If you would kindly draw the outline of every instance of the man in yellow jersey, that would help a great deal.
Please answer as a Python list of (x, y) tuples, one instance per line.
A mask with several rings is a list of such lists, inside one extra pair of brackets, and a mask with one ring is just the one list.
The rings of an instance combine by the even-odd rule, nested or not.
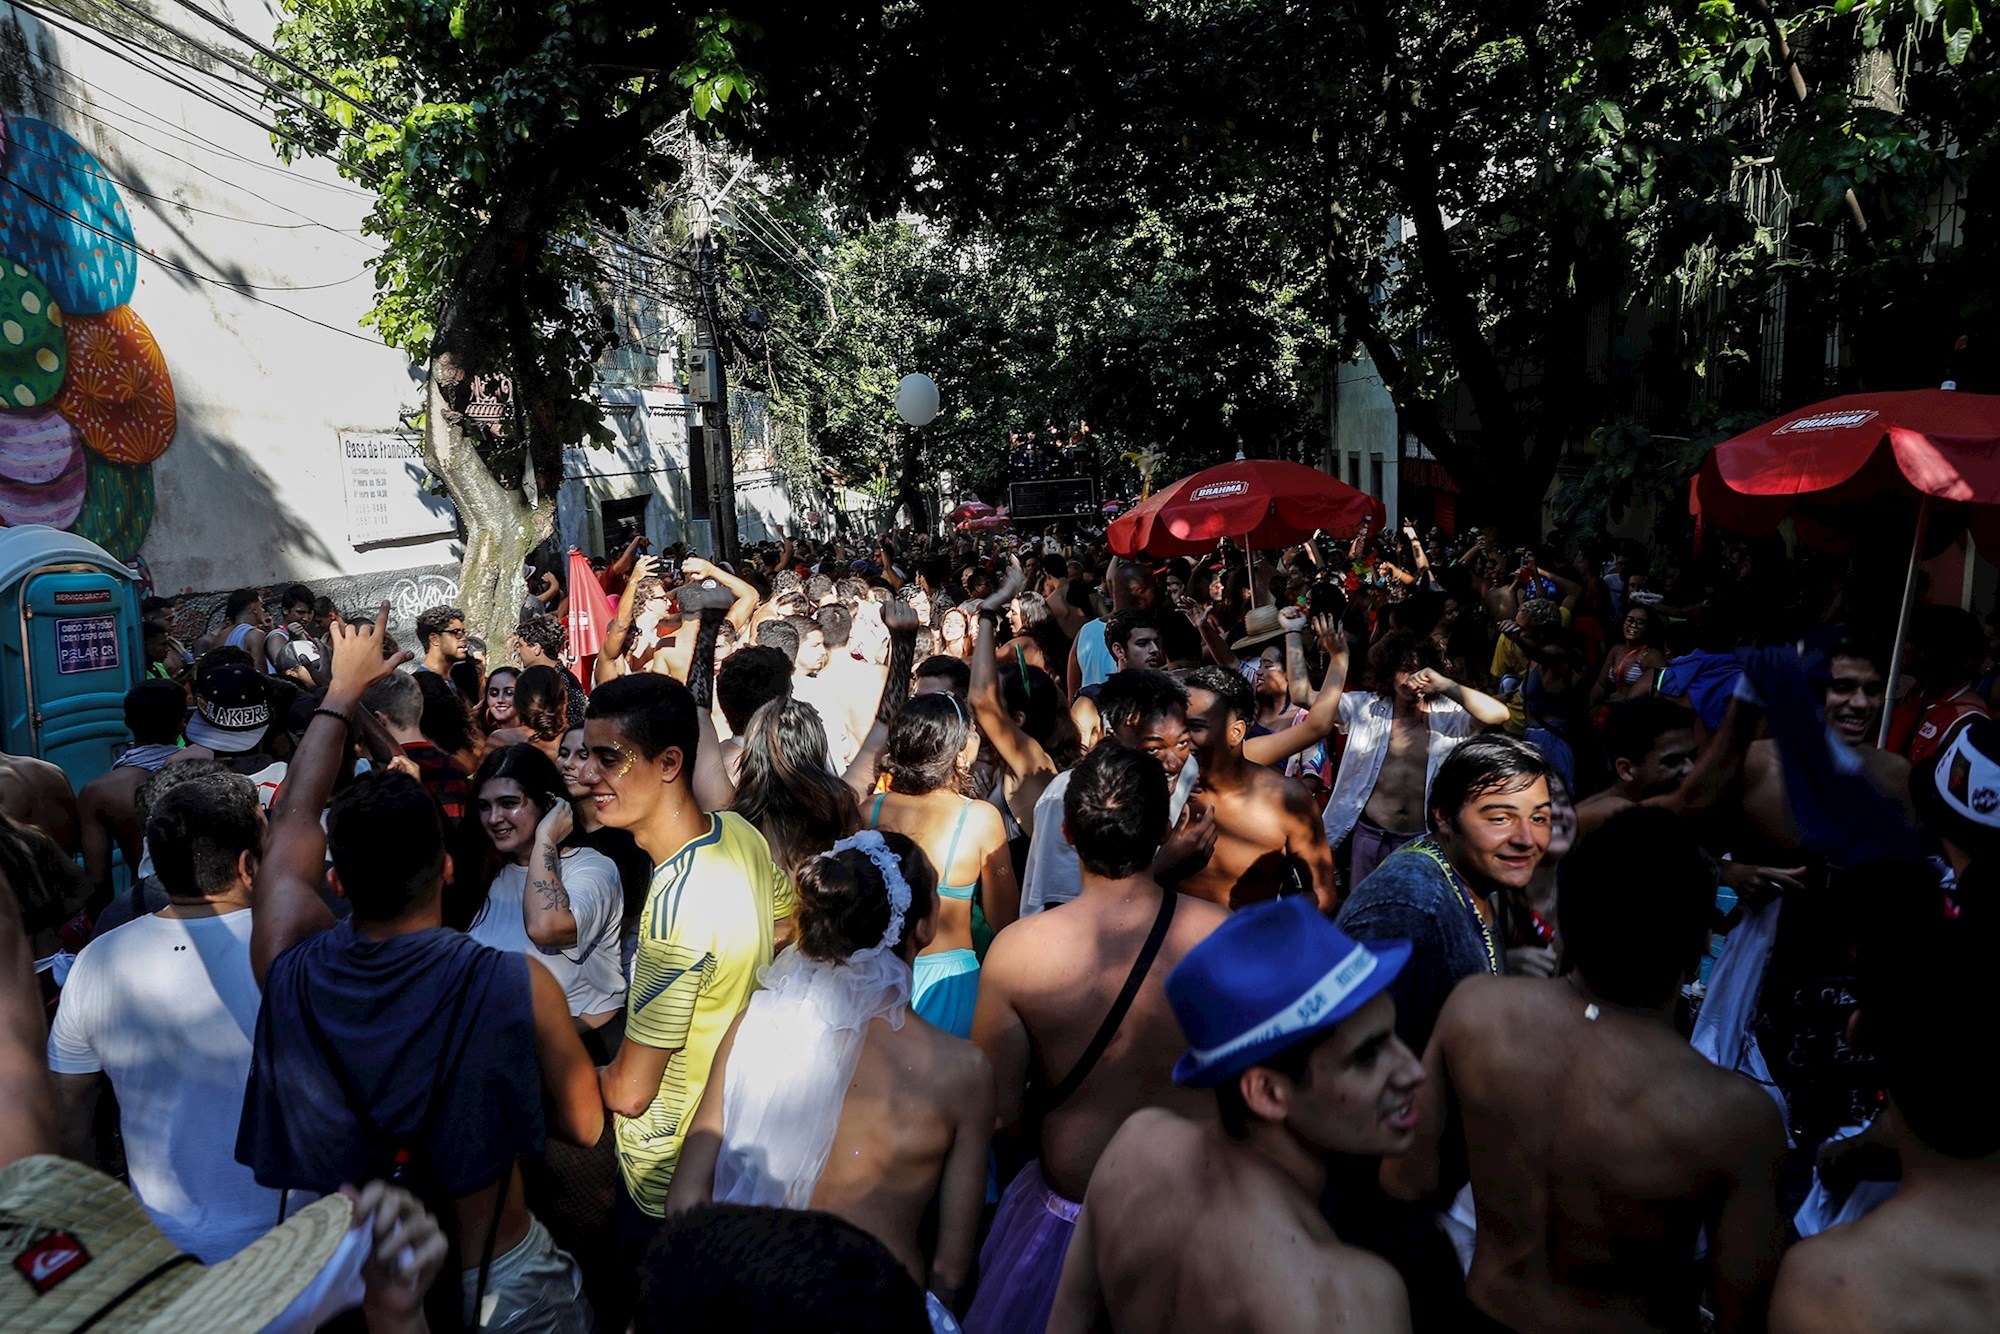
[(689, 1122), (704, 1093), (717, 1047), (756, 987), (757, 971), (772, 961), (774, 922), (792, 912), (790, 883), (776, 867), (763, 835), (734, 812), (704, 812), (691, 789), (699, 737), (696, 704), (688, 688), (670, 677), (645, 672), (601, 684), (590, 700), (585, 726), (586, 759), (580, 776), (605, 826), (629, 830), (655, 864), (632, 966), (624, 1042), (599, 1077), (605, 1102), (613, 1115), (622, 1183), (617, 1218), (628, 1265), (636, 1267), (660, 1221)]

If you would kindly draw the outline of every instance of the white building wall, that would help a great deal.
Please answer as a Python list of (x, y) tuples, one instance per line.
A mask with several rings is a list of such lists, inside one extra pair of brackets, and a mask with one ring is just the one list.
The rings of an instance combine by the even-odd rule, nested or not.
[(1370, 357), (1363, 351), (1356, 361), (1339, 368), (1332, 454), (1335, 476), (1380, 499), (1391, 522), (1399, 515), (1400, 441), (1396, 408)]
[[(347, 607), (425, 580), (435, 599), (454, 573), (460, 547), (448, 535), (359, 544), (351, 541), (337, 437), (342, 431), (395, 432), (420, 401), (405, 358), (358, 325), (372, 299), (375, 242), (358, 234), (371, 200), (316, 159), (285, 166), (252, 120), (269, 118), (253, 96), (144, 52), (141, 44), (165, 39), (134, 16), (134, 40), (99, 37), (143, 65), (172, 70), (245, 114), (233, 114), (27, 13), (0, 4), (0, 96), (9, 119), (37, 118), (69, 134), (94, 155), (125, 208), (140, 256), (130, 304), (164, 352), (178, 409), (178, 432), (151, 468), (156, 513), (139, 551), (159, 591), (219, 591), (247, 585), (338, 580), (334, 596)], [(260, 3), (230, 10), (231, 20), (262, 42), (272, 35), (275, 9)], [(231, 40), (184, 9), (173, 11), (175, 25), (213, 45)]]

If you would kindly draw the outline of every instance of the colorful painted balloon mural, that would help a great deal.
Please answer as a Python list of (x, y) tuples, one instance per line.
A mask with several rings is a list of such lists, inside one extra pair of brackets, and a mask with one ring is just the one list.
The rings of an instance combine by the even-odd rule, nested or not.
[(62, 130), (32, 117), (0, 116), (0, 525), (42, 524), (74, 530), (124, 559), (135, 557), (153, 520), (154, 492), (151, 465), (173, 443), (178, 413), (172, 381), (160, 346), (129, 302), (136, 287), (138, 254), (128, 215), (108, 172), (96, 157)]

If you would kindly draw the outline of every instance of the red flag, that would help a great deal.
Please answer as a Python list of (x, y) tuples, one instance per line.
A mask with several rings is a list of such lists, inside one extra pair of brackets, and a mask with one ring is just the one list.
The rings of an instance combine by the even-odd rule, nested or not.
[(613, 614), (607, 597), (586, 556), (576, 547), (569, 550), (568, 587), (568, 616), (569, 652), (578, 664), (600, 653)]

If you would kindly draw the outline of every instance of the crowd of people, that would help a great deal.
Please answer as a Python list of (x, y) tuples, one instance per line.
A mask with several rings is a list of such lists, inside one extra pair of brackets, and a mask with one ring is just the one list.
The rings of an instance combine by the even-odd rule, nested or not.
[(1886, 661), (1898, 590), (1864, 561), (1713, 538), (1698, 558), (1607, 542), (1519, 545), (1395, 527), (1195, 560), (1113, 556), (1097, 531), (765, 544), (734, 568), (636, 543), (597, 574), (615, 609), (598, 653), (570, 652), (561, 580), (539, 579), (506, 646), (481, 644), (455, 607), (430, 608), (399, 645), (381, 608), (347, 616), (305, 587), (242, 591), (190, 645), (149, 619), (147, 677), (125, 700), (131, 746), (78, 792), (53, 765), (11, 757), (0, 770), (0, 952), (7, 956), (0, 1234), (12, 1243), (0, 1328), (310, 1328), (666, 1331), (726, 1318), (746, 1328), (1023, 1331), (1614, 1329), (1992, 1330), (2000, 1313), (2000, 1133), (1979, 1092), (1982, 966), (2000, 946), (1986, 883), (2000, 866), (1999, 638), (1969, 611), (1920, 604), (1899, 680)]

